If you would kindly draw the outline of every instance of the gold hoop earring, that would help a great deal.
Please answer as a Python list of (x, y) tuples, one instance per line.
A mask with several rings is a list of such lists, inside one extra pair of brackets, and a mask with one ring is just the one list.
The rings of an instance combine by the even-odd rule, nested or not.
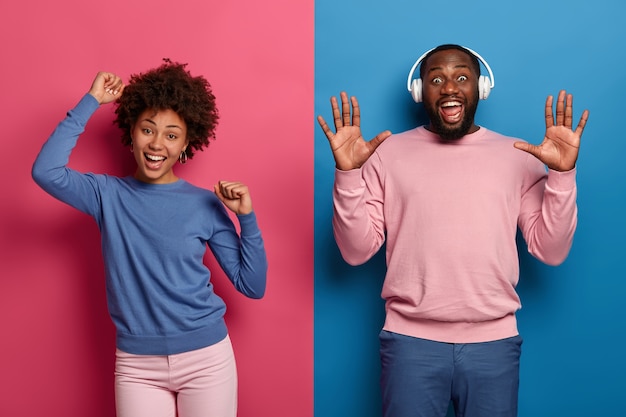
[(180, 164), (184, 164), (183, 165), (187, 163), (188, 157), (185, 151), (182, 151), (178, 159), (179, 159)]

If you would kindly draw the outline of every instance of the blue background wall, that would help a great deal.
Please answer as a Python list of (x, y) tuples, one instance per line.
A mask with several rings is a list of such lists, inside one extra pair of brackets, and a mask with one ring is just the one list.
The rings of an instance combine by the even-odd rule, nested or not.
[[(626, 143), (623, 133), (623, 100), (626, 94), (623, 71), (626, 65), (624, 18), (626, 5), (620, 0), (577, 1), (546, 1), (542, 0), (461, 2), (453, 0), (447, 2), (346, 0), (316, 0), (316, 66), (315, 111), (330, 120), (329, 97), (344, 90), (360, 99), (364, 137), (371, 138), (386, 128), (398, 133), (426, 120), (421, 105), (414, 104), (406, 89), (406, 76), (414, 61), (426, 50), (442, 43), (458, 43), (474, 49), (486, 59), (495, 73), (496, 86), (488, 100), (480, 102), (476, 122), (507, 135), (523, 138), (533, 143), (540, 143), (544, 134), (543, 107), (546, 96), (564, 88), (573, 94), (576, 121), (585, 107), (591, 111), (578, 163), (579, 225), (569, 260), (559, 267), (547, 267), (527, 255), (523, 243), (520, 252), (522, 275), (518, 289), (524, 305), (518, 316), (523, 345), (519, 417), (624, 415), (619, 401), (624, 391), (626, 322), (621, 313), (626, 286), (624, 262), (626, 223), (623, 211), (626, 194), (626, 175), (623, 168)], [(333, 161), (324, 133), (316, 126), (315, 151), (315, 413), (316, 417), (380, 416), (378, 335), (384, 316), (380, 292), (384, 267), (382, 252), (363, 267), (350, 267), (342, 261), (331, 234)]]

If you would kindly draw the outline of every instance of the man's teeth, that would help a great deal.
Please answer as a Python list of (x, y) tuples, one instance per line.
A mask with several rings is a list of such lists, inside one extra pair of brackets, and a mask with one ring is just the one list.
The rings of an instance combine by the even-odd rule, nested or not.
[(165, 160), (165, 157), (161, 156), (157, 156), (148, 154), (145, 154), (146, 158), (153, 161), (160, 161)]
[(442, 107), (448, 107), (461, 106), (461, 103), (459, 102), (446, 102), (442, 104)]

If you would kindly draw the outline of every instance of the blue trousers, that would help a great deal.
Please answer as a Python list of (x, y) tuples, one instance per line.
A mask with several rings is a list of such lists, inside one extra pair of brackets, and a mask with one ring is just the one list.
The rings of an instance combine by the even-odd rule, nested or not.
[(517, 417), (519, 380), (519, 364), (522, 340), (520, 336), (484, 343), (458, 344), (436, 342), (398, 334), (383, 330), (380, 334), (380, 352), (382, 368), (381, 383), (384, 417), (445, 417), (451, 401), (454, 408), (456, 417)]

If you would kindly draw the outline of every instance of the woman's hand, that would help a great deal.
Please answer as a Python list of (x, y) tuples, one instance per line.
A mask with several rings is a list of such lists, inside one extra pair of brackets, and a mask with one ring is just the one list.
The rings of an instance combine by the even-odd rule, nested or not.
[(215, 194), (226, 207), (237, 215), (244, 215), (252, 212), (252, 206), (251, 197), (247, 186), (239, 182), (223, 181), (219, 181), (214, 187)]
[(93, 82), (89, 93), (101, 104), (109, 103), (117, 99), (122, 93), (124, 89), (124, 85), (120, 77), (110, 72), (99, 72)]

